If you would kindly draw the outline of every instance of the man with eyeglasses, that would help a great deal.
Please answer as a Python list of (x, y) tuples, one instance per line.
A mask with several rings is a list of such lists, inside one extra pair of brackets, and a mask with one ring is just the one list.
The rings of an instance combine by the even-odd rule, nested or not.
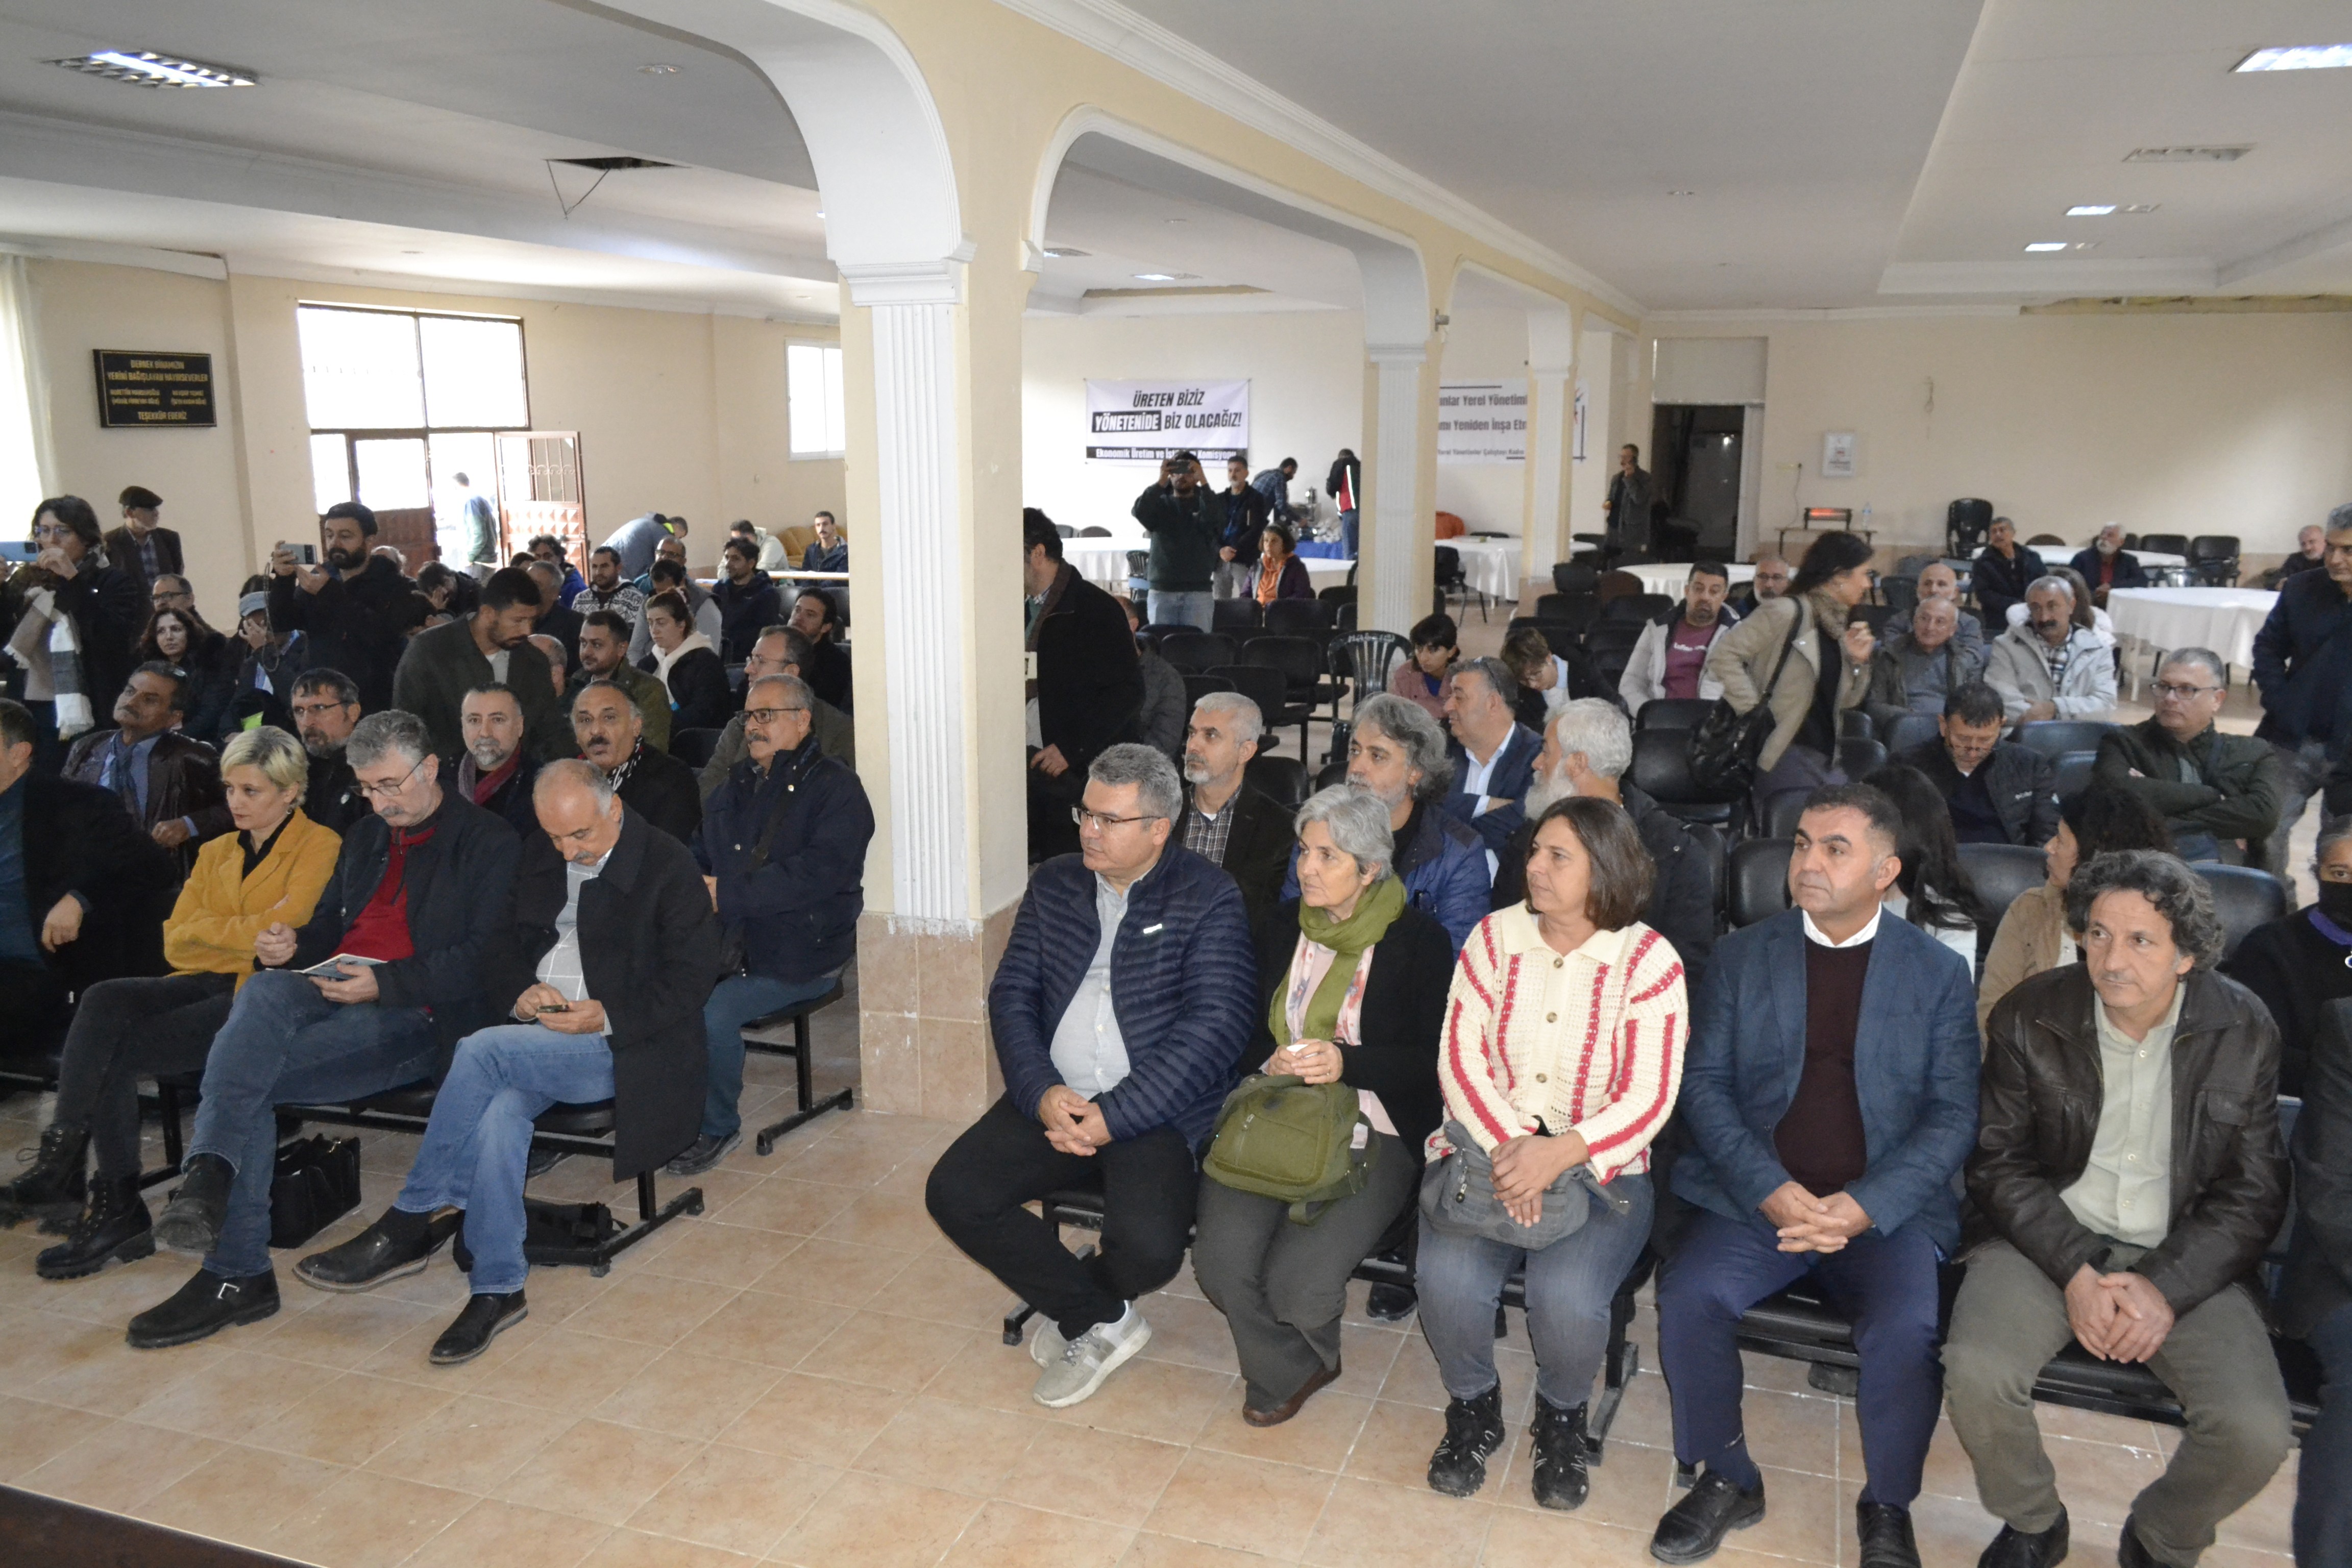
[(2327, 517), (2318, 569), (2296, 573), (2279, 586), (2277, 599), (2252, 643), (2252, 676), (2264, 712), (2254, 736), (2272, 745), (2282, 762), (2284, 792), (2278, 831), (2272, 836), (2267, 869), (2286, 877), (2286, 844), (2310, 799), (2319, 793), (2345, 741), (2352, 741), (2352, 730), (2338, 715), (2344, 693), (2352, 689), (2352, 501), (2335, 508)]
[(693, 772), (685, 763), (645, 742), (642, 716), (628, 691), (614, 680), (599, 679), (585, 683), (572, 699), (571, 712), (572, 730), (581, 755), (604, 771), (625, 804), (655, 826), (687, 844), (693, 843), (702, 819), (702, 801)]
[[(744, 668), (746, 689), (764, 677), (782, 674), (801, 678), (813, 652), (808, 639), (791, 626), (777, 625), (764, 628), (754, 644)], [(735, 766), (749, 754), (743, 717), (740, 710), (722, 730), (710, 757), (698, 774), (699, 789), (706, 802), (726, 782)], [(849, 716), (819, 698), (813, 698), (811, 708), (812, 730), (821, 752), (852, 768), (856, 768), (855, 725)], [(667, 704), (667, 695), (656, 683), (655, 689)]]
[[(1051, 858), (1035, 868), (989, 992), (989, 1020), (1005, 1092), (941, 1157), (927, 1182), (927, 1209), (950, 1238), (1039, 1314), (1032, 1352), (1041, 1369), (1032, 1397), (1052, 1409), (1079, 1404), (1150, 1341), (1150, 1330), (1132, 1303), (1169, 1281), (1182, 1265), (1194, 1215), (1199, 1161), (1244, 1047), (1264, 1016), (1247, 910), (1234, 879), (1171, 837), (1185, 803), (1176, 768), (1163, 753), (1138, 742), (1111, 745), (1092, 761), (1076, 815), (1081, 853)], [(1055, 1189), (1097, 1184), (1105, 1199), (1100, 1249), (1083, 1261), (1064, 1247), (1055, 1226), (1024, 1206)]]
[(709, 1075), (698, 1138), (668, 1165), (675, 1174), (696, 1175), (725, 1158), (740, 1142), (741, 1026), (750, 1020), (829, 991), (856, 951), (857, 921), (863, 910), (862, 874), (876, 820), (856, 773), (825, 754), (812, 732), (813, 693), (797, 676), (772, 673), (751, 681), (741, 717), (747, 753), (708, 801), (694, 847), (724, 931), (722, 975), (702, 1009)]
[(2194, 647), (2173, 650), (2158, 671), (2153, 689), (2155, 714), (2145, 721), (2109, 732), (2100, 743), (2094, 782), (2134, 794), (2166, 819), (2181, 858), (2263, 866), (2267, 858), (2267, 839), (2282, 830), (2283, 766), (2271, 746), (2257, 739), (2223, 733), (2214, 721), (2227, 696), (2226, 665), (2213, 650)]
[(344, 835), (335, 870), (303, 928), (273, 923), (253, 941), (259, 971), (242, 988), (208, 1058), (181, 1186), (154, 1227), (159, 1247), (204, 1258), (199, 1271), (172, 1298), (131, 1320), (127, 1341), (141, 1350), (184, 1344), (276, 1314), (279, 1302), (268, 1249), (278, 1104), (349, 1100), (441, 1076), (461, 1037), (497, 1020), (509, 999), (489, 994), (488, 960), (509, 931), (519, 842), (507, 824), (443, 786), (440, 763), (418, 717), (394, 710), (362, 719), (346, 745), (361, 790), (375, 809)]
[(185, 576), (168, 573), (156, 577), (148, 593), (153, 611), (173, 610), (187, 612), (194, 610), (194, 595)]
[(340, 671), (322, 668), (305, 671), (293, 684), (290, 709), (297, 732), (310, 761), (303, 808), (309, 818), (341, 835), (370, 814), (369, 801), (360, 791), (345, 749), (362, 711), (356, 686)]

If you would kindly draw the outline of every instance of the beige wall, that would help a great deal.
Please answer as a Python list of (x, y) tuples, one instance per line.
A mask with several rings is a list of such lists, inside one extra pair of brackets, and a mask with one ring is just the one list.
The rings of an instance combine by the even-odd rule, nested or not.
[[(1664, 329), (1676, 336), (1769, 336), (1759, 529), (1766, 545), (1800, 505), (1869, 506), (1881, 546), (1939, 542), (1948, 502), (1963, 495), (1987, 498), (2027, 535), (2050, 531), (2079, 546), (2110, 518), (2135, 532), (2237, 534), (2249, 561), (2292, 551), (2296, 531), (2352, 495), (2352, 313), (1935, 317), (1853, 321), (1719, 322)], [(1822, 437), (1832, 429), (1857, 433), (1858, 473), (1851, 480), (1819, 478)], [(1647, 422), (1649, 353), (1643, 353), (1640, 410)]]
[[(1525, 311), (1457, 309), (1452, 312), (1438, 374), (1441, 383), (1528, 378), (1528, 319)], [(1470, 530), (1523, 533), (1528, 505), (1526, 464), (1439, 465), (1435, 471), (1435, 509), (1459, 514)]]
[[(593, 537), (649, 509), (688, 517), (697, 564), (713, 559), (726, 522), (745, 515), (773, 530), (802, 522), (819, 506), (836, 510), (855, 537), (857, 517), (845, 504), (843, 462), (790, 458), (784, 365), (789, 341), (834, 341), (835, 328), (712, 315), (345, 287), (240, 275), (224, 282), (132, 268), (38, 260), (30, 267), (40, 352), (48, 374), (59, 483), (101, 506), (126, 483), (143, 483), (166, 497), (166, 520), (182, 531), (205, 614), (226, 619), (238, 582), (276, 539), (309, 536), (314, 515), (294, 310), (298, 302), (320, 300), (513, 315), (523, 321), (532, 422), (540, 428), (580, 431), (590, 534)], [(97, 347), (205, 350), (215, 353), (222, 426), (215, 431), (99, 431), (89, 350)]]

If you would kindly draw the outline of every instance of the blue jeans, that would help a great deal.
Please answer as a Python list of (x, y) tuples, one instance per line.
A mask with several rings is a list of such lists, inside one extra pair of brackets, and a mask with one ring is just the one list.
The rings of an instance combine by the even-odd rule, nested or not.
[(835, 985), (836, 974), (801, 982), (787, 982), (762, 976), (739, 975), (719, 980), (703, 1008), (708, 1061), (707, 1093), (701, 1136), (720, 1139), (737, 1132), (740, 1124), (739, 1107), (745, 1053), (740, 1032), (744, 1023), (795, 1003), (822, 994)]
[(1815, 1270), (1832, 1300), (1851, 1318), (1861, 1365), (1857, 1414), (1867, 1478), (1861, 1500), (1907, 1509), (1916, 1495), (1941, 1405), (1937, 1248), (1917, 1227), (1905, 1226), (1889, 1236), (1872, 1229), (1832, 1254), (1780, 1253), (1775, 1230), (1760, 1217), (1742, 1223), (1704, 1211), (1694, 1216), (1661, 1271), (1657, 1293), (1661, 1369), (1669, 1385), (1677, 1460), (1707, 1465), (1745, 1489), (1760, 1479), (1746, 1445), (1741, 1413), (1743, 1367), (1737, 1338), (1739, 1316), (1756, 1303)]
[(1353, 508), (1338, 513), (1341, 540), (1346, 556), (1351, 560), (1359, 559), (1359, 511)]
[(1475, 1399), (1496, 1385), (1494, 1327), (1501, 1292), (1513, 1266), (1524, 1258), (1528, 1329), (1538, 1361), (1538, 1389), (1547, 1403), (1564, 1411), (1586, 1404), (1606, 1353), (1612, 1300), (1650, 1236), (1654, 1198), (1651, 1182), (1645, 1174), (1620, 1174), (1608, 1184), (1612, 1192), (1632, 1201), (1625, 1215), (1595, 1202), (1586, 1224), (1549, 1246), (1532, 1251), (1481, 1237), (1444, 1234), (1422, 1220), (1415, 1269), (1421, 1322), (1451, 1397)]
[(505, 1294), (522, 1289), (526, 1275), (524, 1186), (533, 1119), (554, 1104), (604, 1101), (614, 1094), (612, 1052), (604, 1036), (562, 1034), (535, 1023), (493, 1026), (463, 1038), (435, 1100), (425, 1136), (394, 1207), (425, 1215), (448, 1206), (465, 1210), (465, 1243), (474, 1257), (470, 1288), (477, 1294)]
[(1213, 631), (1215, 595), (1212, 589), (1192, 592), (1169, 591), (1154, 588), (1150, 591), (1150, 623), (1157, 625), (1190, 625), (1203, 632)]
[(255, 975), (239, 993), (207, 1058), (187, 1157), (210, 1153), (229, 1162), (236, 1173), (224, 1226), (203, 1267), (216, 1274), (240, 1279), (269, 1271), (269, 1200), (277, 1142), (274, 1109), (278, 1103), (341, 1101), (427, 1079), (435, 1068), (438, 1046), (425, 1010), (328, 1001), (309, 979), (289, 971), (268, 971)]
[(2305, 1339), (2319, 1357), (2324, 1373), (2320, 1414), (2303, 1441), (2293, 1531), (2295, 1562), (2302, 1568), (2352, 1563), (2352, 1493), (2343, 1483), (2352, 1473), (2352, 1304), (2336, 1308)]

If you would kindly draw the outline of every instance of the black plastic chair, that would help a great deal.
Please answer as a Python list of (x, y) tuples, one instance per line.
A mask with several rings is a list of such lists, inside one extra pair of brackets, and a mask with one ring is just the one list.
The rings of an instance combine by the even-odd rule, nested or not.
[(2294, 905), (2289, 888), (2271, 874), (2256, 868), (2199, 862), (2190, 867), (2206, 880), (2224, 931), (2224, 960), (2232, 955), (2244, 937), (2256, 927), (2286, 915)]
[(1307, 637), (1262, 636), (1252, 638), (1242, 647), (1240, 663), (1275, 670), (1284, 680), (1284, 717), (1266, 716), (1268, 728), (1297, 722), (1301, 731), (1301, 756), (1307, 754), (1307, 724), (1318, 703), (1328, 696), (1336, 702), (1337, 688), (1325, 681), (1326, 657), (1320, 644)]
[(1765, 837), (1776, 839), (1792, 839), (1802, 814), (1807, 797), (1806, 792), (1791, 791), (1773, 795), (1759, 828)]
[(1252, 758), (1244, 766), (1244, 779), (1289, 812), (1296, 813), (1311, 793), (1309, 776), (1304, 763), (1297, 759), (1270, 755), (1259, 755)]
[[(1396, 668), (1412, 659), (1411, 643), (1399, 634), (1382, 631), (1352, 631), (1337, 635), (1329, 646), (1327, 665), (1333, 674), (1348, 681), (1351, 692), (1350, 711), (1351, 717), (1368, 697), (1385, 691)], [(1332, 711), (1336, 720), (1338, 702), (1335, 695)]]
[(1266, 732), (1261, 743), (1268, 749), (1279, 743), (1275, 731), (1294, 724), (1300, 728), (1302, 758), (1307, 752), (1307, 725), (1313, 710), (1304, 703), (1294, 703), (1288, 699), (1287, 685), (1280, 670), (1259, 664), (1234, 663), (1214, 667), (1208, 674), (1230, 681), (1233, 689), (1257, 704)]
[(1596, 654), (1608, 649), (1620, 649), (1630, 651), (1638, 642), (1647, 625), (1646, 620), (1617, 621), (1603, 620), (1590, 627), (1584, 635), (1584, 646), (1589, 653)]
[(1849, 782), (1864, 782), (1886, 763), (1888, 752), (1886, 746), (1874, 739), (1846, 737), (1840, 740), (1837, 749), (1837, 763)]
[(1190, 674), (1207, 673), (1217, 666), (1236, 663), (1239, 657), (1239, 641), (1229, 634), (1192, 631), (1169, 633), (1159, 639), (1158, 652), (1181, 672)]
[(1698, 727), (1715, 705), (1715, 700), (1659, 698), (1644, 703), (1633, 719), (1637, 731), (1669, 731), (1685, 733)]
[(1699, 789), (1691, 777), (1688, 754), (1689, 732), (1685, 730), (1655, 728), (1636, 731), (1633, 736), (1633, 756), (1627, 775), (1629, 783), (1656, 801), (1663, 809), (1686, 822), (1728, 826), (1735, 804)]
[(1170, 637), (1200, 635), (1197, 628), (1189, 623), (1150, 623), (1141, 626), (1137, 635), (1145, 647), (1156, 652), (1163, 641)]
[(1726, 910), (1728, 926), (1737, 931), (1789, 909), (1788, 872), (1794, 844), (1783, 837), (1750, 838), (1732, 847), (1729, 858)]
[(1671, 595), (1645, 593), (1619, 595), (1608, 601), (1601, 611), (1599, 625), (1644, 623), (1674, 608), (1678, 602)]
[(1859, 707), (1843, 710), (1839, 715), (1839, 736), (1841, 740), (1867, 740), (1879, 739), (1874, 721), (1866, 711)]
[(1538, 595), (1531, 612), (1534, 617), (1544, 620), (1573, 621), (1580, 616), (1587, 625), (1600, 614), (1601, 603), (1596, 595), (1588, 592), (1581, 594), (1553, 593)]
[(1940, 738), (1939, 716), (1932, 714), (1907, 712), (1895, 717), (1886, 727), (1883, 739), (1890, 756), (1898, 757), (1921, 745)]
[(1255, 598), (1235, 597), (1217, 599), (1213, 602), (1213, 626), (1216, 632), (1243, 637), (1258, 629), (1261, 624), (1260, 607)]
[(1990, 500), (1975, 498), (1963, 498), (1953, 500), (1948, 507), (1946, 552), (1947, 556), (1972, 556), (1984, 543), (1994, 515), (1993, 508)]
[(1563, 595), (1591, 595), (1597, 591), (1599, 573), (1592, 565), (1580, 562), (1561, 562), (1554, 564), (1551, 571), (1555, 590)]
[(2075, 751), (2063, 753), (2054, 763), (2054, 793), (2062, 804), (2072, 800), (2084, 791), (2092, 781), (2097, 752), (2090, 751)]
[(2054, 760), (2070, 752), (2089, 750), (2095, 752), (2105, 735), (2119, 727), (2110, 722), (2078, 720), (2049, 720), (2021, 723), (2013, 737), (2015, 742)]
[(2142, 537), (2139, 547), (2149, 552), (2187, 556), (2189, 552), (2189, 536), (2172, 534), (2148, 534)]
[(1959, 860), (1988, 914), (1988, 929), (1996, 925), (2018, 896), (2048, 881), (2047, 858), (2041, 847), (1982, 843), (1964, 843), (1958, 846)]
[(1187, 711), (1199, 701), (1201, 698), (1211, 693), (1234, 691), (1235, 688), (1233, 682), (1220, 676), (1205, 674), (1185, 674), (1182, 678), (1186, 691)]
[(1087, 538), (1111, 537), (1111, 531), (1108, 528), (1097, 525), (1091, 525), (1079, 529), (1076, 537)]
[(672, 732), (668, 754), (698, 771), (709, 764), (724, 732), (721, 729), (698, 727), (679, 730)]
[(1621, 700), (1618, 696), (1622, 677), (1630, 662), (1631, 645), (1618, 647), (1604, 647), (1588, 651), (1588, 662), (1593, 680), (1603, 695), (1613, 700)]
[(1319, 598), (1311, 600), (1279, 599), (1264, 607), (1260, 624), (1266, 633), (1274, 636), (1310, 637), (1320, 643), (1328, 637), (1335, 618), (1336, 605)]
[(2241, 571), (2241, 542), (2237, 536), (2204, 535), (2192, 537), (2185, 552), (2191, 575), (2201, 584), (2209, 586), (2230, 586), (2237, 583)]
[(1895, 613), (1908, 613), (1915, 609), (1917, 602), (1917, 578), (1914, 575), (1890, 574), (1878, 579), (1878, 587), (1885, 604)]
[[(790, 1058), (794, 1063), (796, 1110), (761, 1129), (755, 1135), (755, 1149), (762, 1158), (771, 1154), (777, 1140), (826, 1111), (850, 1109), (854, 1102), (853, 1089), (846, 1086), (820, 1100), (814, 1096), (810, 1023), (813, 1015), (843, 997), (844, 988), (837, 981), (828, 992), (745, 1022), (740, 1031), (746, 1051)], [(790, 1042), (770, 1037), (771, 1033), (787, 1026), (792, 1030)]]
[(1474, 594), (1480, 604), (1482, 622), (1487, 618), (1487, 595), (1468, 584), (1457, 548), (1439, 543), (1435, 548), (1434, 581), (1440, 605), (1457, 600), (1465, 607)]

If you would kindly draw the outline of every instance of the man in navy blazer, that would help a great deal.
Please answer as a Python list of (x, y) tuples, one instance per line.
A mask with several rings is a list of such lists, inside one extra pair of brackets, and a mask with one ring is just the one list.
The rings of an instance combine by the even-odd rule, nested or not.
[(1862, 1562), (1873, 1568), (1916, 1568), (1910, 1514), (1940, 1406), (1938, 1264), (1959, 1238), (1954, 1179), (1974, 1144), (1979, 1053), (1969, 964), (1923, 930), (1882, 914), (1880, 900), (1899, 871), (1897, 810), (1885, 794), (1864, 784), (1817, 789), (1806, 802), (1790, 866), (1792, 910), (1722, 939), (1693, 1010), (1693, 1030), (1678, 1106), (1689, 1142), (1674, 1172), (1674, 1189), (1697, 1209), (1662, 1269), (1658, 1294), (1660, 1360), (1671, 1394), (1677, 1459), (1706, 1468), (1693, 1489), (1661, 1520), (1651, 1550), (1660, 1561), (1684, 1564), (1712, 1554), (1727, 1532), (1764, 1517), (1763, 1482), (1743, 1438), (1738, 1319), (1752, 1305), (1810, 1273), (1853, 1321), (1861, 1366), (1858, 1417), (1868, 1479), (1856, 1505)]
[(1543, 745), (1540, 734), (1517, 721), (1514, 704), (1518, 684), (1499, 659), (1479, 658), (1456, 666), (1445, 700), (1454, 774), (1443, 809), (1479, 834), (1491, 858), (1498, 856), (1512, 835), (1527, 820), (1524, 800), (1533, 780), (1535, 761)]
[[(1036, 867), (990, 989), (989, 1016), (1006, 1093), (944, 1153), (928, 1181), (927, 1207), (946, 1235), (1041, 1315), (1032, 1354), (1042, 1368), (1034, 1397), (1055, 1409), (1078, 1403), (1149, 1342), (1151, 1330), (1131, 1303), (1171, 1279), (1182, 1265), (1193, 1219), (1200, 1150), (1206, 1142), (1260, 1013), (1252, 932), (1240, 889), (1221, 868), (1170, 838), (1183, 806), (1181, 784), (1168, 757), (1145, 744), (1113, 744), (1094, 758), (1076, 815), (1081, 854), (1056, 857)], [(1026, 1203), (1067, 1186), (1098, 1186), (1105, 1198), (1100, 1249), (1083, 1261), (1066, 1249), (1055, 1226), (1025, 1209)]]

